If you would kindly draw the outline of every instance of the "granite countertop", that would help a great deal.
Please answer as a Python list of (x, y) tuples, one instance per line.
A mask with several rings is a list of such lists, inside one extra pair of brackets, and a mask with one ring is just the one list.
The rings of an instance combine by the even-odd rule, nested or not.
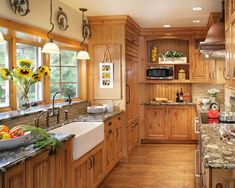
[(225, 131), (228, 131), (235, 127), (235, 124), (226, 124), (216, 125), (202, 124), (200, 127), (201, 146), (201, 150), (202, 156), (204, 159), (204, 166), (207, 168), (235, 168), (235, 137), (232, 136), (228, 141), (228, 138), (221, 138), (221, 134)]
[(102, 122), (107, 120), (123, 112), (124, 111), (120, 110), (118, 111), (110, 112), (95, 114), (88, 114), (90, 113), (81, 114), (75, 119), (74, 120), (74, 121), (83, 122)]
[[(21, 116), (26, 116), (34, 114), (42, 111), (45, 110), (52, 108), (52, 104), (48, 104), (50, 105), (44, 105), (34, 106), (27, 110), (23, 111), (16, 111), (18, 110), (11, 111), (0, 113), (0, 120), (11, 119), (17, 118)], [(65, 106), (78, 104), (84, 102), (84, 100), (80, 100), (82, 101), (74, 101), (70, 104), (67, 103), (69, 102), (55, 103), (55, 107), (65, 107)]]
[[(33, 157), (46, 150), (47, 149), (35, 149), (32, 144), (31, 145), (15, 148), (1, 151), (0, 154), (0, 172), (3, 172), (17, 164), (21, 162), (23, 162), (27, 159)], [(102, 122), (107, 120), (123, 112), (124, 111), (119, 111), (97, 114), (90, 114), (88, 113), (79, 115), (77, 118), (66, 122), (65, 125), (66, 124), (73, 122)], [(73, 137), (73, 135), (63, 134), (55, 134), (54, 136), (61, 141), (65, 141)], [(49, 127), (48, 130), (51, 130), (64, 125), (64, 124), (60, 124)]]
[(170, 102), (164, 103), (160, 102), (156, 102), (150, 101), (152, 102), (141, 103), (141, 105), (146, 105), (159, 106), (163, 105), (164, 106), (186, 106), (189, 105), (187, 106), (195, 105), (196, 107), (196, 104), (191, 102), (182, 102), (184, 103)]

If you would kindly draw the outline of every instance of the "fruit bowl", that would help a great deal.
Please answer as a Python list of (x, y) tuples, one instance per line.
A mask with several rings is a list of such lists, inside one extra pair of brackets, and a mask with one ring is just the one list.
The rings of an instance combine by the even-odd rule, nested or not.
[(27, 132), (26, 131), (24, 136), (20, 136), (16, 138), (13, 138), (5, 140), (0, 140), (0, 150), (8, 149), (20, 146), (26, 145), (32, 143), (32, 136), (30, 131)]

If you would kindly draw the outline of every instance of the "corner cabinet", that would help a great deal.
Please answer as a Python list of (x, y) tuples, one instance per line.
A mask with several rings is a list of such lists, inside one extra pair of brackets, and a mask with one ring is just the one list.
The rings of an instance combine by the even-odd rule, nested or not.
[(193, 119), (196, 115), (196, 111), (195, 106), (157, 106), (151, 105), (153, 106), (146, 106), (145, 109), (146, 124), (145, 131), (145, 139), (141, 140), (144, 142), (153, 141), (158, 142), (180, 142), (184, 143), (184, 141), (195, 141), (196, 139), (194, 131)]

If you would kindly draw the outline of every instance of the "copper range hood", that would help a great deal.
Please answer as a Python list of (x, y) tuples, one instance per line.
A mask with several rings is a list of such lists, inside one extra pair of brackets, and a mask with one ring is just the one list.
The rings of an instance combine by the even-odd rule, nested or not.
[(213, 59), (217, 59), (220, 58), (224, 59), (225, 57), (226, 52), (225, 51), (225, 35), (224, 16), (224, 1), (222, 1), (222, 17), (220, 20), (220, 22), (215, 23), (209, 28), (205, 41), (201, 42), (200, 43), (200, 52), (206, 55), (205, 56), (205, 57)]

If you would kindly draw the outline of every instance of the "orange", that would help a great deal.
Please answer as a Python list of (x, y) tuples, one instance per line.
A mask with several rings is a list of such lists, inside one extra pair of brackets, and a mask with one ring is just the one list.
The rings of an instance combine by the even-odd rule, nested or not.
[(4, 140), (11, 139), (11, 135), (9, 133), (5, 132), (0, 132), (0, 140)]
[(9, 132), (9, 128), (5, 125), (0, 125), (0, 132)]

